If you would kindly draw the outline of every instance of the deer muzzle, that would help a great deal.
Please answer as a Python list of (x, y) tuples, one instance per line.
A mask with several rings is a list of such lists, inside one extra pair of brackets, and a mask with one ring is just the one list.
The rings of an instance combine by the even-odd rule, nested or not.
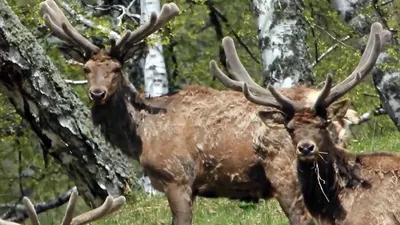
[(99, 87), (93, 87), (89, 89), (89, 98), (93, 101), (98, 102), (102, 102), (106, 99), (107, 95), (107, 91), (103, 88)]
[(318, 154), (318, 150), (317, 146), (313, 141), (307, 140), (301, 140), (297, 145), (297, 154), (300, 159), (309, 159), (307, 160), (314, 159), (315, 154)]

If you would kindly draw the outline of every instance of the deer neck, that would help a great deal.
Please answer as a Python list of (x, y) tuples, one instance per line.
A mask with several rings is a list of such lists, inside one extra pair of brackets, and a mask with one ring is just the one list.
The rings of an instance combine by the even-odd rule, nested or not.
[(107, 142), (108, 142), (113, 146), (121, 149), (126, 154), (138, 160), (142, 150), (142, 142), (140, 137), (138, 134), (138, 130), (141, 125), (142, 118), (145, 114), (140, 113), (141, 107), (136, 94), (129, 90), (128, 86), (121, 82), (117, 90), (108, 100), (104, 105), (93, 105), (91, 111), (93, 124), (99, 127)]
[(346, 213), (341, 204), (339, 198), (339, 194), (341, 190), (341, 186), (338, 183), (338, 173), (336, 163), (336, 156), (333, 155), (335, 146), (331, 140), (326, 146), (325, 152), (329, 154), (321, 154), (315, 161), (308, 161), (298, 160), (297, 169), (305, 204), (313, 216), (333, 223), (336, 219), (345, 218)]

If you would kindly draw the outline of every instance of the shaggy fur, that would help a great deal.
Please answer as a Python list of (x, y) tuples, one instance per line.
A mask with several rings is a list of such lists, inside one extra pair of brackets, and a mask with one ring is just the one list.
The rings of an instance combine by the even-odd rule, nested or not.
[[(195, 196), (210, 197), (224, 197), (249, 201), (256, 201), (273, 197), (277, 199), (291, 224), (313, 224), (311, 217), (307, 211), (302, 200), (295, 171), (295, 156), (289, 135), (282, 126), (274, 127), (274, 123), (265, 126), (257, 115), (260, 110), (267, 108), (248, 102), (241, 93), (230, 91), (218, 91), (207, 87), (189, 86), (172, 95), (151, 99), (145, 99), (130, 91), (127, 83), (121, 75), (113, 74), (109, 67), (114, 65), (106, 60), (105, 62), (89, 61), (86, 65), (92, 72), (99, 69), (110, 70), (109, 83), (100, 83), (105, 87), (109, 87), (106, 101), (93, 105), (92, 114), (94, 124), (99, 126), (107, 141), (120, 148), (129, 155), (139, 160), (156, 189), (166, 194), (173, 214), (173, 224), (192, 224), (192, 204)], [(313, 101), (318, 91), (301, 86), (282, 91), (290, 97), (306, 104)], [(103, 80), (96, 74), (88, 74), (89, 85), (93, 87)]]
[(372, 153), (353, 154), (335, 145), (325, 127), (326, 122), (324, 118), (317, 115), (312, 111), (307, 109), (296, 113), (287, 125), (294, 145), (296, 146), (300, 141), (309, 140), (317, 144), (317, 153), (311, 158), (306, 158), (298, 152), (297, 169), (305, 204), (312, 215), (322, 224), (371, 225), (375, 224), (390, 225), (400, 224), (400, 209), (397, 205), (400, 200), (400, 185), (398, 181), (400, 174), (400, 155), (395, 153), (380, 152)]

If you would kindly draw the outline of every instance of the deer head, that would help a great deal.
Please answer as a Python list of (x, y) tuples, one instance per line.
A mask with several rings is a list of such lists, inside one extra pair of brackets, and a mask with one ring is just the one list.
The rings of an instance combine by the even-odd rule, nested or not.
[(116, 92), (122, 79), (121, 70), (123, 63), (135, 55), (135, 53), (143, 48), (145, 38), (164, 26), (169, 21), (179, 14), (179, 9), (175, 3), (164, 4), (159, 15), (152, 13), (148, 22), (144, 24), (134, 31), (126, 31), (119, 40), (110, 40), (111, 46), (109, 49), (101, 48), (95, 45), (76, 31), (69, 22), (54, 0), (46, 0), (40, 4), (40, 12), (45, 22), (46, 26), (50, 28), (54, 35), (78, 48), (76, 59), (84, 63), (83, 70), (89, 86), (88, 94), (90, 99), (97, 104), (104, 104), (110, 96)]
[(314, 103), (309, 106), (296, 102), (280, 93), (276, 88), (269, 84), (266, 90), (254, 82), (241, 63), (237, 55), (233, 41), (230, 37), (225, 37), (222, 42), (227, 58), (228, 71), (233, 78), (231, 79), (221, 71), (213, 59), (210, 63), (210, 68), (213, 74), (227, 87), (237, 91), (242, 91), (247, 99), (254, 103), (276, 109), (275, 111), (261, 111), (257, 114), (266, 125), (273, 123), (282, 123), (292, 138), (299, 159), (308, 160), (313, 160), (318, 153), (324, 150), (326, 145), (333, 145), (328, 128), (332, 120), (338, 118), (343, 118), (347, 110), (337, 110), (341, 108), (331, 107), (339, 104), (334, 102), (343, 96), (361, 82), (373, 68), (381, 50), (382, 46), (390, 37), (390, 32), (383, 29), (381, 24), (375, 22), (371, 28), (369, 39), (365, 50), (355, 70), (344, 80), (332, 88), (332, 75), (328, 74), (326, 78), (325, 84)]
[[(113, 196), (108, 196), (102, 206), (89, 211), (75, 217), (73, 217), (75, 206), (77, 200), (78, 194), (75, 189), (71, 194), (66, 210), (63, 220), (61, 224), (64, 225), (80, 225), (87, 224), (94, 221), (98, 220), (120, 209), (124, 205), (126, 200), (124, 196), (120, 196), (116, 198), (111, 197)], [(40, 225), (39, 219), (34, 206), (27, 196), (23, 198), (23, 203), (26, 208), (28, 215), (32, 225)], [(0, 225), (20, 225), (17, 223), (11, 222), (0, 219)]]

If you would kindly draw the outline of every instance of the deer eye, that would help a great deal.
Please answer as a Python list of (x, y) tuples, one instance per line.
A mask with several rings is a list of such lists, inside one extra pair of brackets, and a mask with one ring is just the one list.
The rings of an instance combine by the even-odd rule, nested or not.
[(318, 128), (323, 129), (325, 129), (331, 124), (331, 120), (325, 120), (321, 122), (318, 126)]
[(285, 126), (285, 127), (287, 131), (287, 132), (292, 133), (294, 132), (294, 128), (291, 126)]

